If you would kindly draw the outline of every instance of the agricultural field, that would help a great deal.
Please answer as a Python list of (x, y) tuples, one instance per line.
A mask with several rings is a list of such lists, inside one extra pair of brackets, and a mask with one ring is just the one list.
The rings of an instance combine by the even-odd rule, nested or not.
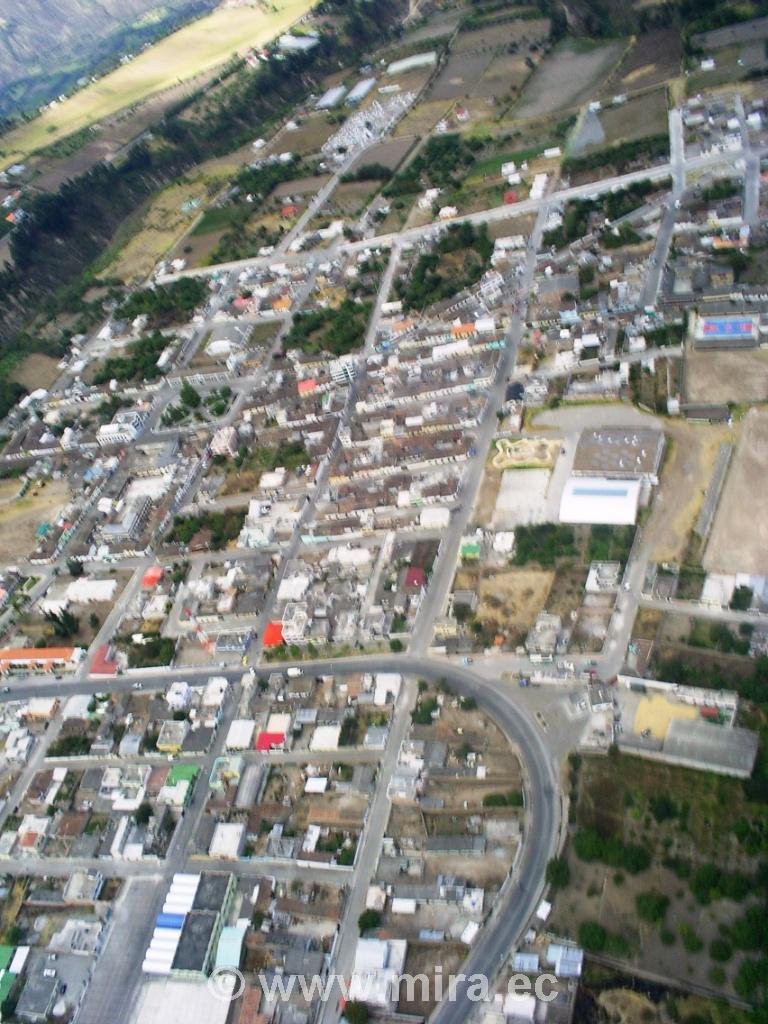
[(664, 89), (656, 89), (631, 99), (627, 103), (606, 108), (598, 116), (604, 135), (604, 144), (610, 146), (618, 143), (642, 138), (646, 136), (660, 134), (667, 130), (668, 124), (666, 93)]
[(180, 81), (222, 64), (233, 54), (270, 41), (312, 7), (310, 0), (279, 0), (267, 11), (259, 5), (224, 6), (155, 44), (133, 60), (24, 125), (10, 132), (0, 140), (0, 157), (4, 166), (26, 159), (29, 154), (115, 113), (140, 102), (153, 94), (174, 86)]
[(107, 277), (118, 277), (127, 284), (136, 284), (146, 279), (159, 261), (186, 233), (214, 192), (224, 185), (228, 178), (226, 174), (212, 175), (197, 173), (181, 182), (170, 186), (161, 192), (146, 206), (124, 224), (114, 243), (101, 260), (100, 273)]
[(403, 138), (387, 139), (368, 148), (360, 154), (359, 158), (353, 163), (349, 173), (354, 174), (363, 166), (377, 164), (394, 171), (402, 161), (415, 143), (415, 139)]
[(600, 83), (613, 69), (623, 53), (625, 44), (620, 41), (597, 44), (586, 44), (580, 41), (567, 40), (558, 45), (545, 59), (531, 78), (514, 113), (517, 119), (531, 119), (545, 117), (560, 111), (571, 109), (593, 95)]
[(458, 100), (463, 97), (467, 97), (475, 91), (478, 82), (491, 61), (493, 53), (483, 52), (472, 52), (468, 53), (451, 53), (442, 71), (429, 91), (428, 98), (429, 102)]
[(32, 353), (16, 366), (11, 375), (11, 379), (31, 391), (39, 387), (48, 387), (56, 380), (60, 373), (57, 360), (41, 353)]
[(679, 33), (673, 29), (661, 29), (639, 36), (625, 55), (615, 72), (604, 85), (601, 96), (607, 98), (620, 93), (629, 94), (663, 84), (680, 75), (682, 53)]
[(300, 122), (295, 130), (281, 129), (258, 154), (266, 156), (276, 153), (290, 152), (300, 157), (313, 153), (318, 152), (327, 140), (338, 128), (325, 112), (316, 112)]
[(741, 438), (729, 471), (703, 561), (704, 567), (710, 571), (743, 572), (762, 574), (768, 572), (768, 523), (763, 515), (755, 515), (755, 510), (763, 508), (768, 496), (768, 410), (764, 408), (752, 408), (744, 418)]

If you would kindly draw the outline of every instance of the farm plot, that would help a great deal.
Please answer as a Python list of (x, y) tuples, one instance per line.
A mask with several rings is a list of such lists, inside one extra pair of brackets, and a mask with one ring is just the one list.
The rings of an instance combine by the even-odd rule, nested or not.
[(708, 571), (737, 571), (761, 574), (768, 572), (768, 521), (764, 516), (755, 514), (756, 510), (763, 509), (768, 498), (768, 410), (755, 408), (750, 410), (744, 420), (742, 436), (727, 479), (703, 562)]
[(624, 44), (619, 41), (595, 45), (568, 41), (558, 45), (547, 57), (535, 72), (524, 91), (521, 102), (514, 112), (518, 119), (532, 119), (546, 116), (575, 107), (594, 93), (600, 83), (615, 65), (623, 52)]
[(377, 164), (394, 171), (405, 157), (414, 143), (416, 139), (405, 138), (388, 139), (364, 150), (352, 166), (350, 173), (354, 175), (363, 166)]
[(443, 70), (428, 93), (428, 100), (433, 101), (446, 101), (453, 100), (470, 95), (475, 89), (481, 77), (493, 58), (492, 52), (480, 52), (476, 53), (451, 54)]
[(625, 55), (615, 72), (606, 83), (603, 90), (603, 96), (609, 96), (621, 93), (630, 93), (665, 83), (679, 74), (682, 54), (679, 32), (672, 29), (663, 29), (640, 36)]
[(452, 51), (456, 54), (487, 52), (506, 49), (512, 44), (523, 45), (543, 42), (549, 35), (550, 23), (548, 18), (532, 19), (517, 19), (487, 25), (481, 28), (460, 32), (453, 44)]
[(286, 152), (291, 152), (298, 156), (304, 156), (319, 151), (328, 138), (337, 130), (337, 126), (333, 123), (325, 113), (317, 113), (308, 117), (294, 130), (284, 130), (278, 133), (262, 151), (265, 155)]
[(666, 93), (665, 89), (658, 89), (629, 100), (627, 103), (606, 108), (599, 114), (599, 120), (604, 133), (604, 140), (601, 145), (612, 145), (663, 133), (668, 125)]

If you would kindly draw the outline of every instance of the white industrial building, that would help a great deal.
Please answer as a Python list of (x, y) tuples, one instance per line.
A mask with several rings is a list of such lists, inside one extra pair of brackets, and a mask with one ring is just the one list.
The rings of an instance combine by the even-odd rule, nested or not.
[(576, 524), (607, 525), (633, 525), (636, 521), (643, 483), (639, 480), (613, 480), (603, 477), (570, 477), (564, 488), (561, 500), (559, 517), (561, 523)]
[(349, 1000), (362, 1002), (390, 1011), (394, 1010), (399, 996), (399, 984), (405, 962), (407, 950), (407, 940), (384, 940), (362, 938), (358, 940), (349, 991)]

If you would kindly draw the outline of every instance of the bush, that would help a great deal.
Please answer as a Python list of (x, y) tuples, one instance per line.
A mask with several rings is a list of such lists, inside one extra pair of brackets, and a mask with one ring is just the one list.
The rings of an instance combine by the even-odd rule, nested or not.
[(568, 886), (570, 879), (570, 870), (567, 862), (564, 857), (550, 859), (546, 869), (546, 881), (555, 889), (562, 889)]
[(358, 926), (361, 934), (377, 928), (381, 925), (382, 918), (380, 912), (372, 909), (368, 909), (362, 913), (358, 919)]
[(699, 937), (690, 925), (684, 923), (679, 926), (679, 931), (685, 950), (690, 953), (698, 953), (703, 949), (704, 943)]
[(519, 791), (512, 791), (508, 793), (496, 793), (486, 794), (483, 799), (483, 807), (521, 807), (524, 803), (523, 794)]
[(588, 862), (600, 861), (614, 868), (620, 868), (632, 874), (636, 874), (648, 868), (651, 862), (651, 856), (646, 848), (635, 844), (625, 844), (615, 837), (604, 839), (595, 829), (581, 829), (574, 838), (574, 848), (579, 858)]
[(733, 954), (733, 948), (729, 942), (722, 938), (716, 938), (710, 944), (709, 951), (711, 959), (720, 963), (724, 963), (730, 960)]
[(596, 922), (586, 921), (579, 926), (578, 936), (580, 945), (586, 950), (590, 952), (597, 953), (604, 952), (606, 948), (608, 936), (604, 928)]
[(669, 898), (655, 891), (651, 891), (638, 894), (635, 901), (637, 913), (640, 918), (654, 924), (659, 924), (664, 920), (669, 904)]

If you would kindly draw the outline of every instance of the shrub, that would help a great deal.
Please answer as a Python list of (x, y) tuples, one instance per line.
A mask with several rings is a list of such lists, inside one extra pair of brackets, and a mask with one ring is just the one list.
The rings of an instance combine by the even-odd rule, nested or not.
[(669, 898), (655, 891), (642, 892), (638, 894), (635, 901), (637, 913), (640, 918), (655, 924), (659, 924), (664, 920), (669, 904)]
[(567, 888), (570, 880), (570, 871), (568, 863), (564, 857), (550, 859), (546, 869), (546, 881), (555, 889)]

